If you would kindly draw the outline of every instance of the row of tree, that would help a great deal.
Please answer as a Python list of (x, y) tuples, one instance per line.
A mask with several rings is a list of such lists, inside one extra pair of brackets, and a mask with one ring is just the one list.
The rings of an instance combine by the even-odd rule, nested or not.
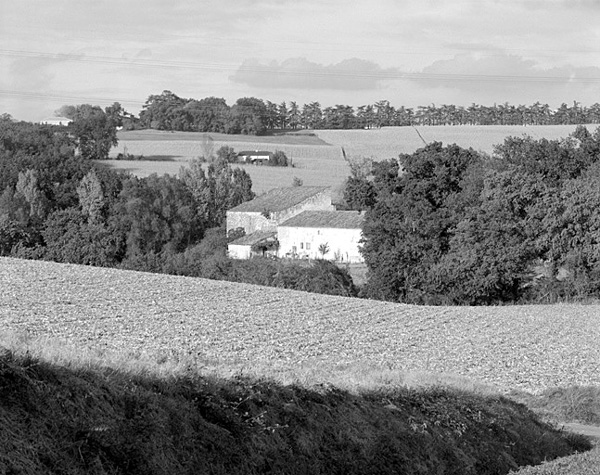
[(294, 101), (277, 104), (252, 97), (239, 99), (230, 107), (223, 98), (210, 97), (200, 100), (180, 97), (170, 91), (164, 91), (159, 95), (151, 95), (145, 103), (137, 124), (128, 119), (126, 126), (167, 130), (259, 135), (278, 129), (351, 129), (390, 126), (435, 125), (539, 125), (600, 123), (600, 103), (586, 107), (575, 101), (571, 106), (564, 103), (554, 111), (549, 105), (537, 102), (529, 106), (523, 105), (514, 106), (507, 103), (488, 106), (473, 104), (469, 107), (433, 104), (416, 108), (394, 107), (386, 99), (363, 106), (337, 105), (323, 108), (319, 102), (308, 103), (301, 106)]
[(504, 302), (535, 302), (600, 296), (600, 127), (592, 134), (581, 125), (567, 140), (553, 140), (509, 137), (497, 147), (491, 157), (483, 156), (471, 149), (432, 143), (412, 154), (403, 154), (396, 159), (373, 163), (371, 167), (354, 166), (344, 194), (351, 208), (367, 210), (364, 228), (363, 254), (368, 266), (368, 281), (362, 295), (371, 298), (425, 304), (492, 304)]
[[(226, 210), (254, 197), (250, 176), (242, 168), (233, 168), (223, 158), (206, 165), (197, 160), (181, 170), (178, 177), (152, 175), (143, 179), (100, 166), (83, 152), (80, 139), (69, 128), (18, 122), (5, 118), (0, 120), (0, 255), (60, 262), (169, 273), (279, 286), (354, 296), (355, 290), (346, 272), (325, 264), (317, 264), (309, 268), (270, 262), (252, 264), (228, 259), (227, 254), (227, 238), (224, 226)], [(106, 112), (92, 109), (94, 117), (109, 116)], [(104, 130), (104, 122), (89, 121)], [(99, 137), (98, 130), (94, 130), (92, 136)]]

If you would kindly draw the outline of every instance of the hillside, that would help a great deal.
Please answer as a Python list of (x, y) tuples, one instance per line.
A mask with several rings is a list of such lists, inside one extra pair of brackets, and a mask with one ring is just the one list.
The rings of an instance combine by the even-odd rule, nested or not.
[(164, 362), (173, 360), (204, 368), (224, 366), (233, 372), (278, 375), (282, 378), (323, 378), (325, 383), (345, 371), (368, 373), (378, 368), (383, 379), (398, 371), (425, 372), (460, 377), (494, 386), (501, 390), (520, 389), (537, 392), (551, 386), (600, 385), (600, 305), (564, 305), (485, 307), (425, 307), (334, 297), (217, 281), (34, 261), (0, 258), (0, 318), (4, 329), (33, 336), (50, 336), (80, 347), (86, 347)]
[[(435, 473), (470, 475), (499, 475), (526, 464), (535, 464), (592, 448), (584, 437), (567, 434), (539, 421), (527, 408), (501, 397), (486, 397), (442, 389), (375, 391), (357, 396), (325, 386), (315, 390), (241, 378), (226, 381), (189, 375), (177, 378), (133, 375), (110, 368), (76, 368), (53, 365), (28, 355), (16, 356), (5, 349), (0, 356), (0, 473), (29, 475), (54, 474), (90, 475), (253, 474), (333, 474), (356, 475), (396, 473), (423, 475)], [(599, 459), (593, 451), (586, 464), (591, 467)]]

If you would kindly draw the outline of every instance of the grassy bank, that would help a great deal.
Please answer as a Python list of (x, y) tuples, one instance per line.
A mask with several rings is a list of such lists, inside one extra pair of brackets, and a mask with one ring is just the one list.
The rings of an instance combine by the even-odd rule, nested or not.
[(265, 473), (308, 474), (431, 473), (496, 474), (591, 448), (585, 437), (568, 435), (544, 423), (522, 405), (501, 397), (434, 388), (418, 390), (403, 389), (371, 391), (356, 395), (327, 386), (311, 389), (240, 377), (227, 380), (202, 377), (192, 374), (175, 377), (145, 376), (111, 369), (58, 366), (4, 349), (0, 363), (0, 473), (42, 474), (46, 473), (127, 474), (206, 473), (240, 474)]

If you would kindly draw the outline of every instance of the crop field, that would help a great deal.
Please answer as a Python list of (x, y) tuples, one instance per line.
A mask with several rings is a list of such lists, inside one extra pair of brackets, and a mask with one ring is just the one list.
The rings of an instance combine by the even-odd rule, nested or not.
[[(363, 156), (381, 160), (395, 158), (401, 153), (411, 153), (424, 145), (416, 130), (427, 142), (440, 141), (445, 144), (453, 143), (485, 152), (491, 153), (495, 144), (502, 143), (505, 137), (529, 135), (535, 138), (561, 139), (574, 132), (576, 125), (563, 126), (460, 126), (412, 127), (389, 127), (367, 130), (323, 130), (262, 137), (218, 134), (209, 134), (144, 130), (119, 133), (119, 145), (110, 152), (113, 157), (120, 153), (127, 153), (149, 157), (163, 156), (170, 157), (172, 161), (110, 161), (102, 162), (114, 168), (127, 170), (139, 177), (145, 177), (153, 173), (174, 175), (192, 159), (203, 155), (205, 137), (211, 137), (214, 152), (224, 145), (233, 147), (236, 151), (247, 150), (283, 150), (295, 167), (282, 168), (241, 165), (251, 176), (255, 193), (262, 193), (276, 187), (289, 186), (295, 177), (301, 179), (306, 186), (331, 186), (339, 189), (350, 172), (342, 154), (342, 146), (348, 156)], [(590, 131), (595, 130), (596, 126), (587, 126)]]
[[(455, 143), (465, 148), (471, 147), (476, 150), (491, 154), (495, 145), (502, 143), (506, 137), (528, 135), (534, 138), (560, 139), (566, 137), (575, 130), (576, 125), (557, 125), (555, 126), (470, 126), (393, 127), (384, 127), (380, 129), (362, 130), (322, 130), (316, 131), (319, 137), (333, 146), (344, 147), (347, 154), (370, 157), (381, 160), (397, 157), (401, 153), (411, 153), (424, 146), (423, 139), (428, 143), (435, 141), (440, 141), (445, 145)], [(592, 132), (596, 129), (597, 125), (588, 125), (587, 128)]]
[(312, 381), (335, 382), (336, 375), (351, 368), (359, 386), (363, 375), (380, 374), (379, 384), (389, 384), (397, 375), (406, 373), (442, 375), (505, 391), (516, 389), (537, 392), (549, 387), (600, 384), (600, 305), (559, 305), (480, 307), (425, 307), (322, 295), (219, 281), (5, 258), (0, 258), (0, 321), (2, 330), (33, 338), (32, 348), (38, 347), (37, 338), (62, 341), (60, 348), (72, 347), (109, 354), (120, 354), (122, 359), (148, 359), (156, 363), (181, 362), (198, 370), (221, 367), (234, 374), (248, 374), (278, 378), (290, 382), (307, 378)]

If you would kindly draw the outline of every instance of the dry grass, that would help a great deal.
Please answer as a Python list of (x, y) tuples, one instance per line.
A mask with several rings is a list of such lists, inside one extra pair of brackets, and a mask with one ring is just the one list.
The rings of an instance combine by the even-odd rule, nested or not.
[[(255, 193), (260, 194), (279, 187), (291, 186), (295, 177), (301, 179), (304, 186), (330, 186), (338, 190), (343, 189), (343, 183), (350, 173), (347, 163), (342, 160), (325, 160), (321, 161), (310, 159), (306, 159), (292, 167), (278, 167), (236, 164), (235, 167), (243, 168), (250, 176), (252, 180), (252, 188)], [(189, 167), (189, 159), (178, 158), (172, 161), (142, 161), (112, 160), (97, 162), (101, 165), (106, 165), (118, 170), (125, 170), (141, 178), (156, 173), (160, 176), (164, 174), (177, 176), (181, 167)]]
[[(412, 153), (417, 149), (425, 145), (415, 130), (428, 142), (439, 141), (446, 145), (454, 143), (466, 148), (472, 147), (476, 150), (491, 153), (494, 145), (502, 143), (507, 136), (518, 136), (528, 135), (534, 138), (560, 139), (566, 137), (575, 130), (576, 125), (557, 125), (553, 126), (437, 126), (430, 127), (420, 126), (415, 128), (411, 127), (385, 127), (380, 129), (362, 130), (323, 130), (317, 131), (319, 137), (333, 146), (343, 147), (348, 155), (361, 155), (381, 160), (397, 157), (401, 153)], [(598, 125), (588, 125), (588, 130), (593, 131)]]

